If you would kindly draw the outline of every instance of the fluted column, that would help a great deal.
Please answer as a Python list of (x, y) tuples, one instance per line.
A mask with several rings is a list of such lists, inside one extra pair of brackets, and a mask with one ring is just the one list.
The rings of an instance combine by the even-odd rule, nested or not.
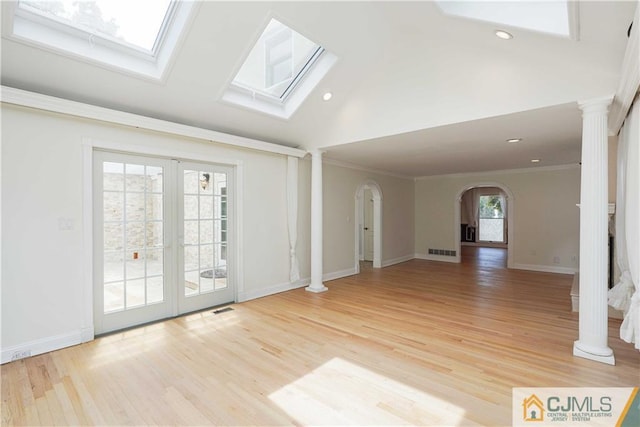
[(309, 286), (305, 288), (308, 291), (317, 293), (322, 292), (327, 290), (322, 281), (323, 271), (323, 212), (322, 159), (322, 151), (315, 149), (311, 151), (312, 157), (311, 186), (311, 282)]
[(615, 364), (613, 352), (608, 346), (607, 268), (608, 216), (608, 148), (608, 110), (613, 98), (607, 97), (580, 103), (579, 106), (583, 113), (581, 184), (580, 211), (580, 249), (579, 338), (574, 343), (573, 355), (609, 364)]

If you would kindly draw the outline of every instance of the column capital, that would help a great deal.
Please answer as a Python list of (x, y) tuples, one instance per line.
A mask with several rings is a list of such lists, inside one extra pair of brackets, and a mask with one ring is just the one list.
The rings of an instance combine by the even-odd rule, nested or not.
[(578, 107), (583, 111), (583, 115), (591, 113), (608, 113), (609, 108), (613, 101), (614, 95), (609, 95), (605, 96), (581, 101), (578, 101)]
[(313, 156), (322, 156), (327, 151), (319, 148), (313, 148), (306, 151)]

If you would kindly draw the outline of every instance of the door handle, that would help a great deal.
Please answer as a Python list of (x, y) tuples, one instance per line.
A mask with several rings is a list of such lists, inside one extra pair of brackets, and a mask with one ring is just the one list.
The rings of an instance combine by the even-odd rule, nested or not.
[(364, 227), (364, 230), (368, 230), (369, 228), (368, 227)]

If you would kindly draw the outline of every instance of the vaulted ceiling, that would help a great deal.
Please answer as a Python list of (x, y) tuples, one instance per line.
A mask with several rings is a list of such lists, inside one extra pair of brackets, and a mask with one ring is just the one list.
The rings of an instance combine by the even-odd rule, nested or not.
[[(232, 2), (202, 1), (164, 81), (155, 82), (8, 39), (2, 38), (2, 85), (205, 128), (301, 148), (325, 147), (327, 157), (404, 175), (419, 176), (447, 173), (531, 167), (530, 159), (541, 158), (540, 166), (579, 162), (581, 123), (576, 101), (613, 94), (618, 86), (628, 31), (637, 3), (628, 1), (579, 2), (579, 40), (506, 27), (515, 37), (507, 41), (494, 36), (495, 24), (446, 16), (434, 2)], [(226, 103), (220, 98), (270, 17), (278, 19), (338, 56), (338, 61), (294, 115), (286, 121)], [(507, 138), (524, 138), (518, 145), (507, 145)], [(330, 102), (321, 100), (325, 91), (334, 93)]]

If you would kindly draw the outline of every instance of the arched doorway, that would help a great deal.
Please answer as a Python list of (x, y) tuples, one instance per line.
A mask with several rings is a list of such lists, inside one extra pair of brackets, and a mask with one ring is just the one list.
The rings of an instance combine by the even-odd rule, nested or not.
[(476, 189), (497, 188), (504, 194), (505, 208), (508, 213), (506, 215), (506, 228), (507, 256), (507, 268), (512, 268), (513, 259), (514, 233), (513, 221), (515, 209), (515, 202), (513, 194), (509, 188), (503, 184), (496, 182), (480, 182), (466, 185), (457, 192), (454, 202), (454, 220), (455, 227), (454, 232), (457, 249), (456, 262), (461, 262), (462, 231), (463, 227), (461, 227), (462, 207), (461, 209), (463, 195), (469, 190)]
[(360, 262), (367, 258), (372, 260), (374, 268), (382, 268), (382, 192), (380, 186), (374, 181), (369, 180), (363, 183), (358, 187), (355, 197), (355, 266), (356, 272), (360, 272)]

